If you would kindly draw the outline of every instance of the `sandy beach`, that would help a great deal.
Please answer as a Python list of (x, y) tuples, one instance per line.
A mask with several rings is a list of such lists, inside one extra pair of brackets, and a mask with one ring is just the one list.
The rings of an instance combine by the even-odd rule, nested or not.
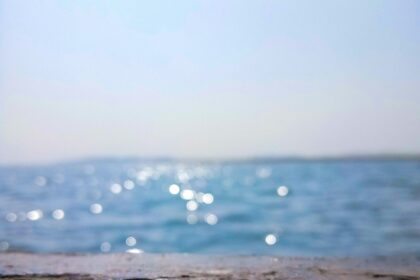
[(19, 253), (6, 253), (0, 255), (0, 279), (7, 279), (161, 279), (354, 279), (409, 280), (420, 279), (420, 261), (415, 258), (392, 258), (358, 259), (312, 258), (288, 257), (253, 256), (219, 256), (184, 254), (109, 254), (93, 255), (71, 254), (41, 254)]

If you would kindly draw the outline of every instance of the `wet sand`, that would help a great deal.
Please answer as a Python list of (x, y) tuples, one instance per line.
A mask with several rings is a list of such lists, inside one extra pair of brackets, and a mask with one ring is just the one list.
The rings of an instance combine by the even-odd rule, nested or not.
[(415, 258), (393, 258), (357, 259), (315, 258), (257, 256), (219, 256), (184, 254), (109, 254), (95, 255), (73, 254), (41, 254), (19, 253), (5, 253), (0, 255), (0, 279), (140, 279), (279, 279), (353, 279), (406, 280), (420, 279), (420, 260)]

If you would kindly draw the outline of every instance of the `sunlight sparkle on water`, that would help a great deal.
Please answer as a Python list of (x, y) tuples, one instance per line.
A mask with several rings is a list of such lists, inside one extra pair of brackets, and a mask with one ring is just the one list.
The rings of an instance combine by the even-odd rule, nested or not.
[(123, 185), (125, 189), (130, 190), (134, 189), (135, 185), (133, 181), (131, 180), (127, 180), (125, 181), (124, 181)]
[(196, 224), (198, 220), (197, 216), (194, 214), (188, 214), (187, 217), (187, 223), (190, 224)]
[(208, 214), (207, 216), (206, 214), (205, 220), (209, 225), (213, 225), (217, 224), (218, 220), (217, 216), (213, 214)]
[(177, 175), (178, 179), (181, 183), (186, 183), (190, 178), (189, 174), (187, 172), (183, 171), (179, 171)]
[(208, 204), (209, 204), (213, 203), (214, 199), (213, 195), (211, 193), (207, 193), (203, 195), (202, 198), (203, 203)]
[(127, 237), (126, 241), (126, 245), (131, 247), (136, 245), (137, 241), (136, 238), (132, 237), (134, 236), (131, 236)]
[(267, 234), (265, 238), (265, 242), (267, 245), (271, 245), (270, 246), (275, 244), (277, 241), (277, 237), (273, 234), (269, 234), (268, 235)]
[(10, 222), (14, 222), (16, 221), (18, 217), (15, 213), (11, 212), (9, 213), (7, 213), (6, 216), (6, 220)]
[(111, 244), (108, 242), (103, 242), (102, 244), (101, 242), (100, 249), (101, 251), (105, 253), (105, 252), (109, 252), (111, 249)]
[(65, 214), (65, 212), (61, 209), (57, 209), (52, 212), (52, 217), (57, 220), (60, 220), (64, 218)]
[(194, 191), (193, 191), (189, 189), (186, 189), (182, 190), (180, 195), (182, 199), (186, 200), (190, 200), (194, 198)]
[(29, 211), (27, 214), (27, 218), (32, 221), (35, 221), (41, 219), (43, 217), (43, 213), (40, 209), (36, 209), (36, 210)]
[(289, 191), (287, 187), (285, 186), (280, 186), (279, 188), (278, 186), (277, 193), (278, 195), (282, 197), (286, 196), (287, 195)]
[(94, 214), (98, 214), (102, 213), (103, 209), (102, 205), (98, 203), (95, 203), (90, 206), (90, 211)]
[(180, 187), (178, 185), (174, 184), (173, 184), (171, 185), (170, 185), (168, 189), (169, 189), (170, 194), (175, 195), (177, 195), (180, 191)]
[(134, 254), (138, 254), (143, 253), (143, 250), (137, 248), (133, 248), (131, 249), (127, 249), (126, 252), (129, 253)]
[(258, 177), (263, 178), (268, 178), (271, 174), (271, 169), (269, 168), (261, 168), (259, 169), (258, 169), (256, 173)]
[(138, 182), (143, 185), (144, 184), (145, 184), (147, 180), (151, 177), (152, 177), (153, 173), (153, 169), (149, 168), (151, 167), (146, 167), (146, 168), (138, 172), (137, 177)]
[(117, 194), (121, 193), (122, 189), (121, 185), (117, 183), (115, 183), (111, 185), (110, 190), (112, 193)]
[(188, 211), (193, 211), (197, 210), (198, 206), (198, 203), (196, 201), (192, 200), (191, 200), (186, 203), (186, 207)]
[[(143, 250), (147, 252), (176, 252), (237, 254), (239, 249), (241, 254), (294, 254), (331, 256), (348, 254), (350, 256), (376, 254), (416, 254), (420, 250), (410, 234), (419, 224), (416, 214), (420, 211), (416, 189), (418, 179), (418, 162), (388, 163), (330, 163), (326, 164), (312, 161), (295, 163), (206, 163), (203, 168), (196, 164), (169, 162), (159, 163), (128, 160), (105, 160), (92, 163), (96, 170), (92, 175), (83, 173), (84, 162), (32, 167), (0, 167), (0, 241), (9, 243), (8, 251), (59, 252), (113, 253)], [(378, 215), (377, 209), (381, 209), (383, 200), (396, 197), (400, 200), (384, 215)], [(389, 242), (386, 232), (379, 231), (372, 222), (372, 218), (393, 231), (393, 242)], [(366, 239), (350, 234), (347, 228), (357, 228)], [(189, 180), (182, 184), (177, 178), (180, 171), (188, 175)], [(324, 203), (326, 194), (335, 203), (333, 211)], [(42, 188), (34, 182), (39, 175), (46, 184)], [(396, 188), (394, 183), (408, 176), (402, 187)], [(117, 184), (119, 194), (114, 194), (110, 189), (113, 184)], [(143, 186), (137, 179), (140, 171), (145, 181)], [(372, 199), (371, 193), (377, 191), (381, 199)], [(271, 175), (266, 179), (267, 171), (261, 168), (271, 169)], [(348, 205), (359, 205), (358, 210)], [(376, 189), (369, 187), (373, 181)], [(355, 184), (355, 175), (360, 184)], [(375, 244), (371, 244), (370, 239), (375, 239)]]

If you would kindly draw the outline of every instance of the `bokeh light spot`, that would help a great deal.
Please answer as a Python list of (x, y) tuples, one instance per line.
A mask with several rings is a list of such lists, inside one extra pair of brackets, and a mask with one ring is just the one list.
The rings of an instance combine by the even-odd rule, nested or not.
[(191, 200), (186, 203), (186, 207), (188, 211), (193, 211), (197, 210), (198, 206), (198, 203), (196, 201), (192, 200)]
[(194, 191), (193, 191), (190, 189), (186, 189), (182, 190), (180, 195), (182, 199), (186, 200), (190, 200), (194, 198)]
[(207, 214), (205, 218), (205, 221), (208, 223), (206, 224), (213, 225), (217, 224), (218, 220), (217, 216), (213, 214)]
[(137, 241), (136, 238), (132, 237), (134, 236), (130, 236), (126, 238), (126, 245), (131, 247), (136, 245)]
[(65, 212), (61, 209), (57, 209), (53, 211), (52, 216), (54, 219), (59, 220), (63, 219), (65, 216)]
[(213, 195), (211, 193), (207, 193), (203, 195), (202, 198), (203, 203), (208, 204), (209, 204), (213, 203), (214, 199)]
[(98, 214), (102, 213), (103, 209), (102, 205), (98, 203), (95, 203), (90, 206), (90, 211), (94, 214)]
[(265, 239), (265, 243), (270, 246), (274, 245), (277, 241), (277, 237), (273, 234), (269, 234), (267, 235), (266, 235)]
[(180, 191), (180, 187), (178, 185), (174, 184), (173, 184), (171, 185), (170, 185), (168, 189), (170, 193), (170, 194), (175, 195), (177, 195)]
[(285, 186), (279, 186), (277, 190), (277, 194), (282, 197), (286, 196), (287, 195), (289, 191), (287, 187)]
[(105, 253), (110, 251), (111, 249), (111, 244), (108, 242), (103, 242), (102, 244), (101, 242), (100, 249), (101, 251)]
[(26, 216), (29, 220), (34, 221), (41, 219), (43, 217), (43, 213), (40, 209), (36, 209), (36, 210), (29, 211)]
[(110, 190), (112, 193), (117, 194), (121, 193), (122, 189), (121, 185), (117, 183), (115, 183), (111, 185)]

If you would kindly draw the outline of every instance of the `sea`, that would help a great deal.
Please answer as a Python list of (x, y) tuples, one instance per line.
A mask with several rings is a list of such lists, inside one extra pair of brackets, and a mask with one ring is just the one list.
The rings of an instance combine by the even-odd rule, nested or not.
[(330, 257), (420, 256), (420, 160), (336, 159), (318, 160), (282, 159), (221, 161), (121, 158), (104, 158), (57, 163), (45, 165), (0, 166), (0, 251), (48, 253), (96, 253), (105, 254), (123, 252), (136, 254), (147, 253), (188, 253), (234, 255), (323, 256)]

